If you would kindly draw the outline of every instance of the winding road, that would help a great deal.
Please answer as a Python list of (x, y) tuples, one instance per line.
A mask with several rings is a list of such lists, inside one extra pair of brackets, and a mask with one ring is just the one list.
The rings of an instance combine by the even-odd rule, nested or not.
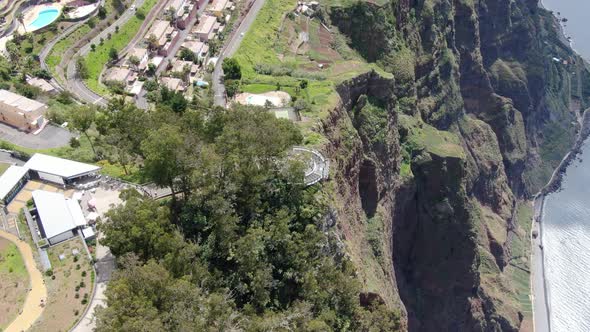
[[(75, 59), (79, 57), (83, 57), (90, 52), (92, 44), (99, 45), (101, 38), (106, 39), (108, 34), (114, 34), (117, 26), (121, 27), (130, 19), (134, 16), (136, 11), (128, 8), (117, 20), (80, 49), (70, 60), (67, 66), (66, 74), (67, 86), (68, 90), (78, 97), (79, 99), (91, 104), (95, 104), (101, 106), (107, 106), (107, 99), (91, 90), (85, 85), (82, 79), (78, 76), (76, 68), (76, 63)], [(145, 0), (135, 0), (131, 8), (138, 8), (142, 6)], [(150, 23), (147, 16), (142, 26), (147, 23)], [(157, 13), (153, 14), (154, 11), (151, 10), (149, 16), (157, 15)]]

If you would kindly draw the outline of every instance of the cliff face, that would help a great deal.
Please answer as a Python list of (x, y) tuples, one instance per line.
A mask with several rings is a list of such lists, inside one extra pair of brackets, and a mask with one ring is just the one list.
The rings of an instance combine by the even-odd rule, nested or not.
[(580, 108), (587, 107), (590, 93), (589, 76), (581, 61), (560, 38), (552, 17), (538, 6), (537, 1), (485, 0), (476, 2), (463, 0), (399, 0), (381, 6), (371, 3), (332, 6), (329, 10), (331, 23), (349, 37), (351, 46), (367, 59), (393, 74), (395, 79), (387, 80), (374, 73), (368, 73), (342, 84), (338, 89), (342, 102), (323, 123), (321, 130), (328, 139), (326, 151), (335, 166), (333, 191), (338, 212), (338, 224), (368, 291), (378, 294), (387, 303), (398, 308), (405, 318), (405, 328), (412, 331), (517, 331), (526, 317), (522, 304), (518, 302), (510, 272), (511, 248), (516, 227), (514, 217), (518, 200), (535, 194), (572, 143)]

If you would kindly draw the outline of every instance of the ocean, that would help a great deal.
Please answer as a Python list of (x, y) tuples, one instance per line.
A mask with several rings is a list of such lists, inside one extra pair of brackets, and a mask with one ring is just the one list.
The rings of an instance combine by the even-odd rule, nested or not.
[(547, 9), (553, 11), (556, 16), (559, 13), (558, 17), (568, 19), (565, 23), (565, 29), (566, 35), (572, 37), (572, 47), (583, 57), (587, 60), (590, 60), (590, 30), (587, 22), (590, 17), (590, 0), (542, 0), (543, 6)]
[[(562, 190), (546, 197), (543, 218), (543, 249), (545, 257), (545, 272), (552, 332), (590, 332), (590, 140), (586, 140), (582, 153), (568, 168), (562, 184)], [(564, 29), (566, 35), (572, 37), (572, 47), (585, 59), (590, 60), (590, 30), (588, 26), (590, 15), (590, 0), (542, 0), (544, 7), (553, 11), (556, 16), (567, 19)]]
[(585, 332), (590, 331), (590, 142), (586, 141), (582, 154), (578, 156), (582, 161), (576, 160), (568, 168), (562, 184), (562, 190), (546, 197), (543, 218), (543, 243), (545, 258), (545, 273), (549, 299), (551, 332)]

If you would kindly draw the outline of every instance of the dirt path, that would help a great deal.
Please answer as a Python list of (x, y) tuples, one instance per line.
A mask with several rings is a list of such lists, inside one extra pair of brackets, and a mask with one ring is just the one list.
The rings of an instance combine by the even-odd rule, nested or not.
[(5, 332), (18, 332), (27, 330), (41, 315), (44, 309), (41, 305), (42, 302), (45, 303), (47, 298), (47, 292), (41, 272), (37, 269), (31, 248), (26, 242), (22, 241), (15, 236), (0, 229), (0, 236), (7, 239), (15, 244), (19, 250), (21, 254), (31, 281), (31, 289), (26, 299), (20, 315), (6, 328)]

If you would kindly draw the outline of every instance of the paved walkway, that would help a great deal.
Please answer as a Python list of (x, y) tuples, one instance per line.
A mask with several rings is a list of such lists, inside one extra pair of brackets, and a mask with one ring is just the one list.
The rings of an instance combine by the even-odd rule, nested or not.
[(5, 140), (22, 147), (33, 149), (45, 149), (61, 147), (68, 145), (70, 140), (73, 135), (66, 129), (49, 124), (42, 130), (39, 134), (35, 135), (21, 131), (15, 128), (2, 123), (0, 123), (0, 139)]
[(31, 289), (26, 299), (21, 313), (7, 328), (4, 332), (17, 332), (24, 331), (30, 328), (33, 323), (40, 317), (44, 309), (42, 303), (46, 303), (47, 297), (47, 292), (41, 272), (37, 269), (31, 248), (26, 242), (22, 241), (15, 236), (4, 231), (0, 230), (0, 236), (9, 240), (17, 246), (22, 256), (31, 281)]

